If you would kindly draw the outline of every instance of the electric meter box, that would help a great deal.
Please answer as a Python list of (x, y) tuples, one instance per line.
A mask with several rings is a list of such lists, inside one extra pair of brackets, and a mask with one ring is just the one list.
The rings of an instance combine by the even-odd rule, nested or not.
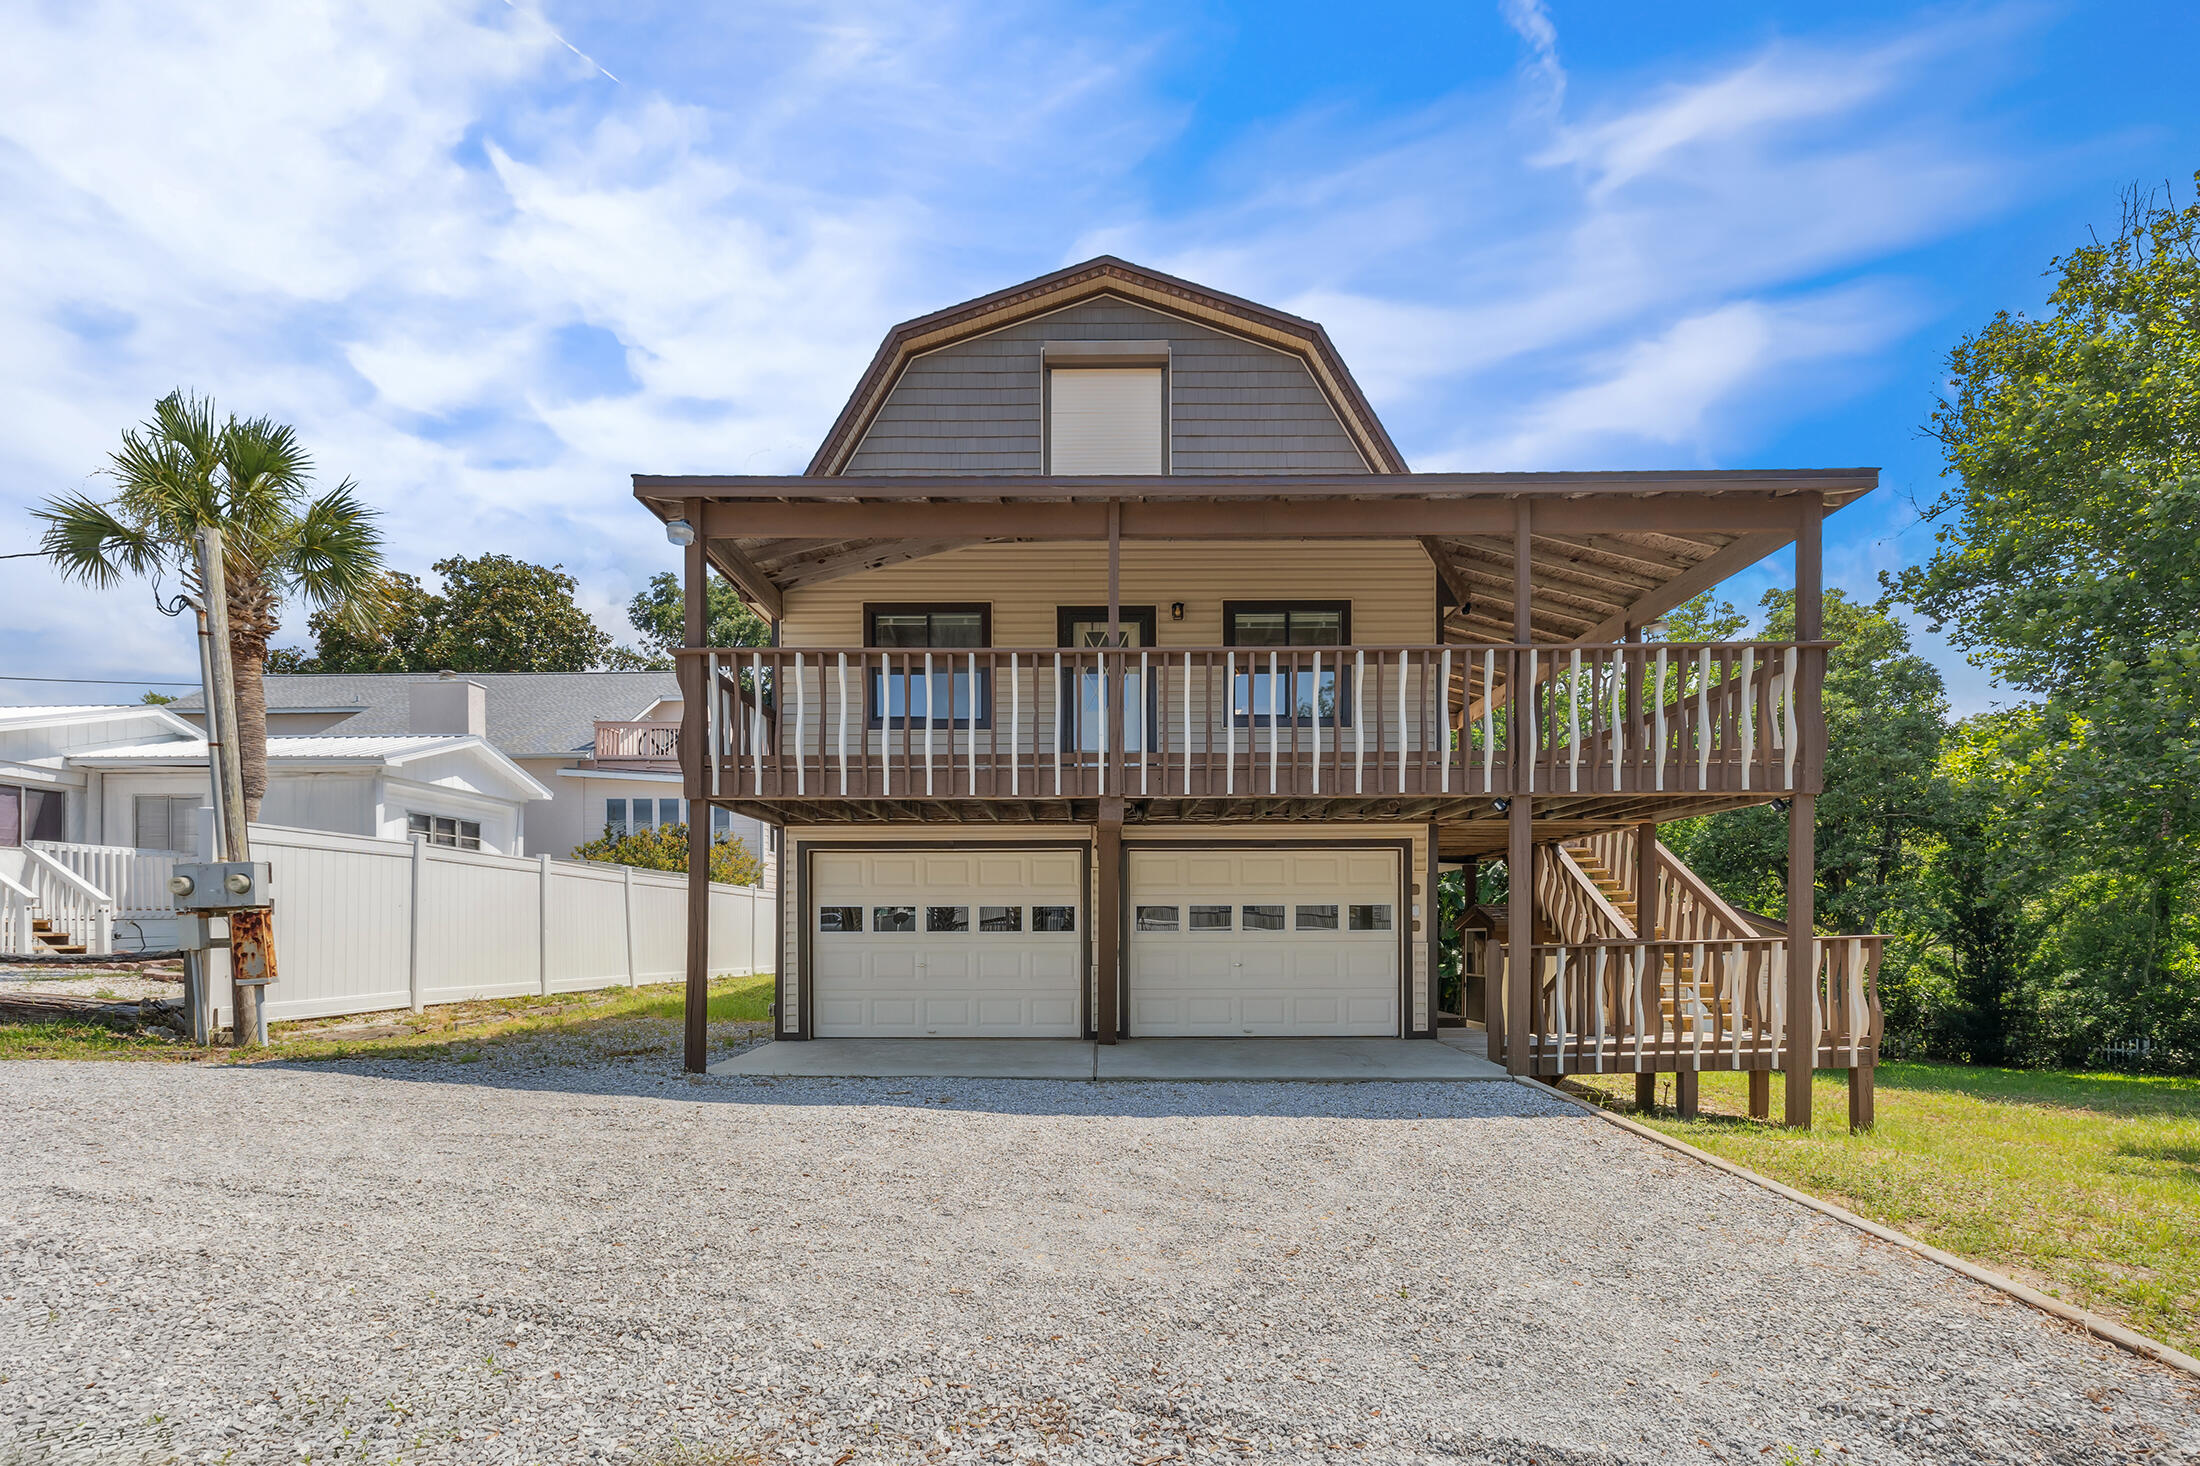
[(200, 912), (262, 907), (272, 905), (272, 872), (267, 862), (177, 863), (173, 868), (169, 888), (177, 912)]

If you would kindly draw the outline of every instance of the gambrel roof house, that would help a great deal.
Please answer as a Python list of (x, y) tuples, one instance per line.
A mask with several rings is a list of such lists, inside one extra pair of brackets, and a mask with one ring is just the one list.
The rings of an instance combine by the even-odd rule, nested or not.
[[(1791, 1116), (1807, 1115), (1811, 1063), (1851, 1068), (1865, 1110), (1876, 1037), (1875, 940), (1813, 934), (1810, 833), (1823, 753), (1817, 608), (1822, 518), (1874, 488), (1877, 470), (1413, 473), (1319, 324), (1107, 256), (894, 327), (801, 476), (635, 476), (634, 494), (686, 548), (690, 635), (680, 744), (689, 796), (784, 825), (788, 876), (776, 1022), (781, 1040), (860, 1036), (1082, 1036), (1104, 1043), (1184, 1036), (1387, 1036), (1470, 1044), (1517, 1072), (1628, 1071), (1787, 1070)], [(1656, 842), (1656, 822), (1774, 800), (1794, 826), (1794, 939), (1745, 920)], [(1664, 640), (1662, 616), (1693, 595), (1792, 544), (1804, 596), (1799, 639), (1700, 646)], [(1510, 923), (1486, 993), (1443, 983), (1435, 922), (1439, 870), (1501, 861), (1537, 920)], [(771, 648), (702, 647), (704, 581), (717, 573), (775, 625)]]

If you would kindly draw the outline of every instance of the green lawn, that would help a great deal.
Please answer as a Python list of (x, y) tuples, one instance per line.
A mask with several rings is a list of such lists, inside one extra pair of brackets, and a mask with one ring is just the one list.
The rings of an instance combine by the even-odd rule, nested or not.
[[(1698, 1147), (2135, 1327), (2186, 1352), (2200, 1352), (2200, 1079), (1901, 1063), (1878, 1070), (1877, 1128), (1866, 1136), (1848, 1134), (1844, 1076), (1824, 1071), (1816, 1077), (1813, 1128), (1807, 1134), (1748, 1119), (1744, 1075), (1707, 1073), (1701, 1078), (1702, 1119), (1682, 1124), (1671, 1111), (1671, 1076), (1665, 1076), (1657, 1113), (1639, 1118)], [(1632, 1112), (1632, 1076), (1583, 1076), (1568, 1086), (1621, 1112)]]
[[(403, 1011), (271, 1025), (269, 1047), (243, 1053), (225, 1048), (204, 1051), (160, 1031), (122, 1032), (91, 1021), (0, 1025), (0, 1058), (141, 1059), (199, 1062), (293, 1061), (360, 1057), (476, 1060), (521, 1047), (577, 1062), (658, 1052), (676, 1054), (681, 1040), (683, 986), (675, 983), (435, 1006), (418, 1015)], [(714, 1050), (767, 1021), (775, 980), (766, 975), (718, 979), (712, 983), (708, 1011)], [(359, 1032), (360, 1025), (400, 1032)]]

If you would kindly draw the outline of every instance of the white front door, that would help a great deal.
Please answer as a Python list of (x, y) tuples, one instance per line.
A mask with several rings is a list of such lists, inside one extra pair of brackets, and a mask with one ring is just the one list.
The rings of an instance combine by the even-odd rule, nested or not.
[(810, 948), (814, 985), (814, 1033), (822, 1037), (1080, 1037), (1085, 905), (1077, 850), (820, 851), (811, 856)]
[(1128, 861), (1128, 1036), (1396, 1036), (1399, 1032), (1402, 937), (1409, 923), (1400, 898), (1400, 854), (1395, 849), (1347, 848), (1327, 849), (1133, 850)]

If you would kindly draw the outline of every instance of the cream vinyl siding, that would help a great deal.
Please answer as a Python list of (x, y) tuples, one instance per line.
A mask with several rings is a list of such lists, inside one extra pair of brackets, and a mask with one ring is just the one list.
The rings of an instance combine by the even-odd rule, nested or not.
[(1112, 368), (1055, 368), (1050, 371), (1048, 445), (1050, 470), (1056, 474), (1159, 474), (1163, 472), (1164, 375), (1159, 368), (1120, 367)]
[[(1171, 710), (1162, 746), (1180, 748), (1185, 667), (1167, 656), (1171, 648), (1222, 646), (1225, 601), (1349, 601), (1354, 648), (1430, 644), (1434, 639), (1434, 578), (1425, 553), (1416, 542), (1309, 542), (1132, 543), (1122, 550), (1121, 604), (1155, 607), (1157, 641), (1148, 667)], [(1012, 693), (1005, 658), (992, 685), (995, 728), (976, 730), (979, 751), (1054, 749), (1059, 696), (1053, 662), (1059, 606), (1096, 606), (1107, 602), (1105, 545), (1055, 543), (973, 547), (789, 592), (781, 634), (784, 647), (861, 648), (865, 603), (986, 602), (992, 607), (992, 647), (1039, 654), (1019, 659)], [(866, 739), (874, 754), (882, 747), (882, 731), (865, 728), (864, 671), (853, 657), (844, 679), (837, 654), (806, 662), (783, 700), (779, 738), (816, 760), (838, 751), (844, 704), (851, 756)], [(1372, 746), (1377, 728), (1390, 740), (1398, 722), (1395, 655), (1365, 654), (1363, 709)], [(1224, 680), (1220, 661), (1213, 669), (1191, 668), (1190, 700), (1196, 728), (1205, 729)], [(934, 751), (941, 769), (970, 748), (970, 730), (934, 729)], [(972, 664), (967, 650), (933, 652), (934, 673), (963, 672)], [(1238, 652), (1237, 672), (1265, 671), (1268, 651), (1248, 648)], [(1408, 678), (1408, 717), (1418, 718), (1421, 678)], [(1334, 651), (1321, 649), (1325, 674), (1336, 664)], [(1184, 620), (1171, 620), (1170, 606), (1185, 603)], [(1241, 752), (1254, 740), (1238, 729)], [(921, 671), (924, 653), (916, 652), (910, 664)]]

